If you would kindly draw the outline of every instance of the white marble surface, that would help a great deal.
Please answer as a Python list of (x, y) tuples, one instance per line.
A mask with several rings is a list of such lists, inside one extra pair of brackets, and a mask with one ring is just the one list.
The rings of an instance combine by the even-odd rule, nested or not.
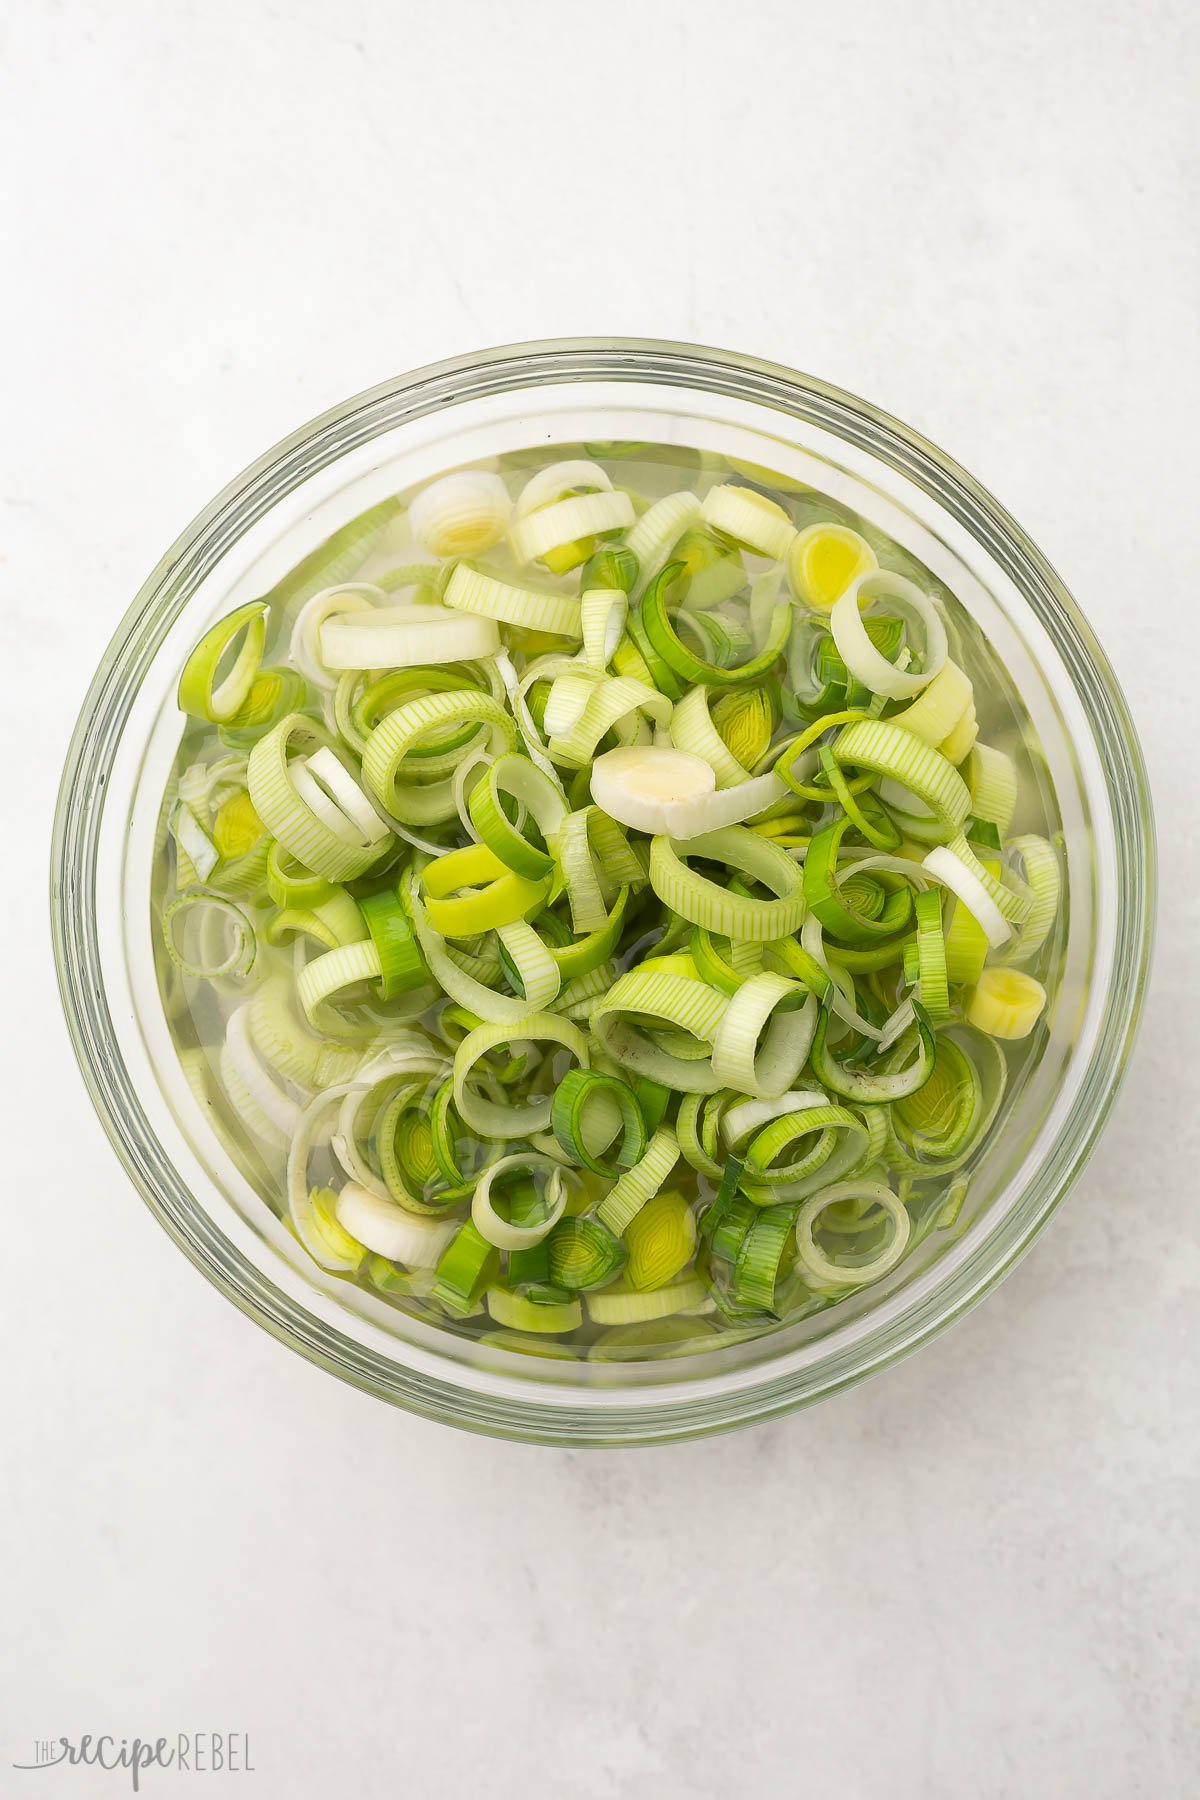
[[(398, 4), (377, 0), (25, 0), (0, 23), (5, 369), (0, 429), (6, 830), (31, 874), (6, 883), (4, 1245), (0, 1793), (116, 1794), (125, 1776), (9, 1772), (45, 1734), (248, 1730), (259, 1794), (284, 1797), (553, 1792), (577, 1800), (797, 1794), (852, 1800), (1180, 1800), (1197, 1792), (1198, 1232), (1195, 777), (1196, 196), (1200, 14), (1181, 0), (856, 4)], [(77, 1081), (53, 993), (41, 872), (69, 715), (132, 592), (177, 529), (239, 465), (323, 406), (398, 369), (489, 342), (586, 331), (679, 336), (773, 355), (874, 397), (962, 459), (1031, 528), (1091, 614), (1139, 718), (1158, 801), (1164, 876), (1158, 971), (1133, 1072), (1096, 1162), (1040, 1246), (985, 1306), (917, 1359), (817, 1411), (734, 1438), (650, 1452), (570, 1454), (477, 1441), (388, 1411), (290, 1357), (210, 1290), (151, 1221), (117, 1167)], [(180, 1777), (150, 1773), (143, 1792), (173, 1792)]]

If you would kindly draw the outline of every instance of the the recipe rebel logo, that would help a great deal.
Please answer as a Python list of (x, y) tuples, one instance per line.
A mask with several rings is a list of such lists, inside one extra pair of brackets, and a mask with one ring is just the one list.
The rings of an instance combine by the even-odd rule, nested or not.
[(15, 1761), (11, 1765), (15, 1770), (36, 1772), (57, 1767), (91, 1767), (128, 1773), (133, 1791), (139, 1793), (142, 1775), (151, 1768), (189, 1773), (242, 1774), (255, 1772), (248, 1733), (200, 1732), (148, 1739), (85, 1734), (73, 1739), (64, 1735), (35, 1741), (33, 1760)]

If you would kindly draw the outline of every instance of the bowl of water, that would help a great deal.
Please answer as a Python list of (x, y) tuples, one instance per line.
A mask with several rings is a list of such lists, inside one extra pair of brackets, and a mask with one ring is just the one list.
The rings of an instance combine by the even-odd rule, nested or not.
[[(188, 1256), (243, 1310), (311, 1360), (389, 1401), (472, 1430), (558, 1444), (662, 1441), (755, 1422), (836, 1392), (927, 1341), (984, 1294), (1027, 1248), (1085, 1163), (1116, 1092), (1136, 1028), (1153, 934), (1153, 837), (1145, 768), (1119, 688), (1079, 609), (1016, 523), (944, 454), (866, 403), (806, 376), (737, 355), (673, 344), (588, 340), (510, 347), (416, 371), (331, 410), (258, 460), (189, 525), (136, 597), (91, 685), (65, 769), (53, 848), (52, 909), (61, 991), (81, 1068), (104, 1127), (145, 1201)], [(438, 855), (478, 860), (489, 764), (545, 762), (561, 817), (597, 813), (597, 766), (645, 765), (700, 778), (701, 838), (676, 821), (660, 840), (656, 797), (606, 801), (631, 827), (595, 850), (600, 914), (575, 933), (589, 897), (556, 885), (542, 837), (512, 838), (513, 806), (489, 816), (519, 866), (498, 868), (513, 923), (489, 966), (473, 888), (421, 880)], [(928, 1043), (960, 1071), (980, 1033), (1003, 1040), (980, 1065), (979, 1129), (936, 1182), (910, 1131), (960, 1100), (966, 1078), (889, 1105), (890, 1132), (870, 1105), (912, 1083), (942, 947), (971, 961), (954, 912), (1027, 947), (934, 1011)], [(369, 606), (377, 645), (415, 598), (422, 630), (457, 633), (453, 681), (372, 666), (310, 686), (288, 659), (302, 613), (332, 594), (347, 645)], [(960, 672), (973, 699), (927, 734), (958, 786), (932, 789), (887, 760), (887, 728), (919, 700), (922, 672), (894, 621), (914, 592), (949, 645), (908, 636)], [(302, 775), (339, 896), (297, 861), (258, 749), (292, 706), (329, 765)], [(180, 676), (218, 621), (238, 612), (265, 623), (258, 709), (206, 716), (214, 689), (239, 678), (219, 645), (198, 711), (180, 719)], [(434, 756), (407, 787), (385, 769), (353, 861), (330, 744), (350, 769), (383, 767), (378, 746), (435, 689)], [(748, 980), (780, 1011), (741, 1075), (733, 1028), (645, 1020), (647, 980), (724, 1005)], [(365, 918), (413, 920), (417, 926), (409, 1004), (358, 988), (340, 1012), (318, 967), (341, 955), (388, 989)], [(329, 1094), (329, 1124), (302, 1150), (337, 1154), (342, 1107), (366, 1122), (343, 1206), (296, 1151), (298, 1125)], [(802, 1143), (870, 1185), (854, 1196), (783, 1160), (777, 1090), (831, 1119)], [(832, 843), (833, 888), (815, 873), (830, 815), (809, 738), (855, 768), (844, 797), (857, 856)], [(391, 1210), (371, 1130), (378, 1114), (431, 1176), (407, 1221)], [(607, 1083), (630, 1115), (612, 1153), (576, 1144), (565, 1096), (603, 1109)], [(934, 911), (932, 960), (923, 962), (898, 852), (950, 883)], [(504, 514), (490, 537), (469, 509), (430, 525), (424, 500), (448, 474), (476, 482), (449, 492)], [(871, 641), (826, 629), (852, 551)], [(525, 1121), (506, 1158), (464, 1130), (456, 1105), (488, 1123), (499, 1099)], [(552, 1044), (525, 1045), (518, 1001), (545, 973), (547, 943)], [(223, 962), (230, 914), (251, 919), (254, 970)], [(1038, 844), (1054, 867), (1055, 904), (1033, 940)], [(297, 994), (326, 1032), (317, 1076), (305, 1025), (277, 1027)], [(676, 1147), (668, 1176), (629, 1186), (664, 1133)], [(485, 1194), (520, 1157), (523, 1186), (492, 1207)], [(582, 708), (587, 676), (608, 708), (590, 737)], [(603, 587), (627, 542), (642, 573)], [(1011, 804), (992, 790), (1003, 764), (1020, 776)], [(647, 1275), (669, 1226), (684, 1248)], [(185, 921), (222, 935), (216, 964)], [(1012, 926), (974, 895), (990, 882)], [(1036, 1027), (1011, 1021), (1036, 988)], [(611, 1265), (573, 1276), (602, 1242)], [(853, 685), (884, 658), (878, 694)], [(728, 801), (748, 776), (762, 803)], [(262, 1046), (283, 1046), (259, 1086)], [(741, 1196), (722, 1175), (749, 1162)]]

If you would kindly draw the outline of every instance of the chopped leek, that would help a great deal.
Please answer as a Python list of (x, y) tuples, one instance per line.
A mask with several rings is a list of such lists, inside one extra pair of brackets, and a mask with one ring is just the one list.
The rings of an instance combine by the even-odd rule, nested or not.
[(593, 443), (448, 472), (352, 521), (273, 589), (212, 624), (183, 665), (177, 694), (185, 733), (162, 813), (153, 893), (161, 980), (189, 1088), (205, 1118), (296, 1239), (295, 1254), (396, 1308), (500, 1350), (616, 1362), (699, 1352), (801, 1318), (891, 1276), (930, 1234), (957, 1228), (1052, 1013), (1066, 900), (1062, 843), (1047, 793), (1025, 791), (1011, 684), (943, 588), (868, 522), (759, 466), (644, 444)]

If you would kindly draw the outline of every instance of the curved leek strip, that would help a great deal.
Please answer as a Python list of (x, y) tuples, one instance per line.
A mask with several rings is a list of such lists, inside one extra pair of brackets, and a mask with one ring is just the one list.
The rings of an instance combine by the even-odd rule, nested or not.
[(585, 1303), (589, 1319), (596, 1325), (631, 1325), (666, 1318), (681, 1312), (690, 1312), (702, 1306), (709, 1297), (705, 1281), (696, 1273), (686, 1273), (675, 1280), (646, 1292), (618, 1285), (587, 1295)]
[(558, 836), (556, 846), (561, 878), (566, 890), (575, 932), (593, 934), (605, 931), (611, 924), (610, 904), (615, 904), (617, 884), (639, 888), (646, 884), (646, 870), (640, 852), (627, 842), (623, 830), (597, 806), (585, 806), (568, 815)]
[[(260, 600), (242, 606), (211, 627), (188, 658), (177, 686), (177, 704), (182, 711), (209, 722), (220, 723), (233, 719), (248, 698), (261, 664), (266, 632), (266, 607)], [(233, 645), (238, 644), (231, 668), (218, 680), (220, 667)]]
[(177, 798), (168, 815), (168, 830), (176, 845), (177, 868), (180, 881), (206, 880), (220, 859), (220, 852), (191, 807)]
[[(600, 742), (609, 730), (636, 713), (644, 713), (663, 726), (671, 717), (672, 703), (655, 689), (635, 680), (623, 677), (610, 677), (600, 681), (588, 683), (583, 703), (572, 722), (560, 731), (554, 730), (549, 738), (548, 751), (554, 762), (584, 769), (590, 764)], [(546, 724), (550, 727), (549, 707)]]
[[(296, 983), (297, 997), (313, 1030), (333, 1035), (338, 1033), (341, 1023), (327, 1004), (334, 996), (367, 982), (382, 984), (383, 966), (380, 950), (373, 938), (369, 938), (332, 949), (307, 964), (299, 973)], [(426, 978), (422, 967), (416, 981), (408, 981), (407, 986), (419, 985)]]
[(891, 722), (911, 732), (933, 747), (938, 747), (957, 726), (972, 705), (973, 689), (970, 679), (953, 661), (947, 659), (938, 673), (912, 704), (894, 716)]
[[(617, 1065), (682, 1092), (712, 1092), (722, 1085), (712, 1071), (710, 1048), (727, 1003), (726, 997), (695, 977), (644, 966), (624, 975), (592, 1011), (591, 1028), (602, 1049)], [(670, 1049), (650, 1038), (644, 1025), (651, 1020), (675, 1033)]]
[[(570, 1070), (554, 1094), (550, 1125), (559, 1144), (572, 1159), (591, 1172), (610, 1179), (640, 1160), (646, 1148), (646, 1132), (641, 1110), (632, 1089), (615, 1077), (588, 1070)], [(620, 1144), (609, 1160), (601, 1155), (619, 1136)]]
[(954, 766), (962, 765), (977, 740), (979, 728), (976, 712), (972, 703), (937, 747)]
[(583, 1218), (562, 1218), (549, 1235), (548, 1248), (549, 1277), (554, 1285), (574, 1291), (582, 1291), (602, 1286), (616, 1277), (626, 1262), (626, 1247), (596, 1220)]
[(675, 1127), (680, 1154), (693, 1170), (719, 1183), (725, 1167), (725, 1157), (720, 1152), (718, 1135), (724, 1116), (739, 1096), (719, 1091), (705, 1095), (691, 1093), (680, 1098)]
[(919, 993), (922, 1005), (933, 1021), (944, 1019), (950, 1015), (949, 984), (945, 935), (943, 927), (941, 896), (934, 890), (927, 890), (916, 895), (913, 903), (917, 928), (916, 939)]
[(291, 659), (308, 682), (321, 690), (331, 690), (336, 686), (337, 675), (326, 668), (321, 658), (321, 632), (326, 622), (338, 617), (369, 615), (385, 597), (383, 591), (371, 584), (359, 583), (325, 588), (307, 600), (297, 615), (292, 628), (290, 647)]
[(762, 970), (764, 953), (762, 945), (744, 942), (736, 944), (717, 938), (700, 927), (694, 927), (691, 934), (689, 950), (697, 971), (701, 978), (727, 995), (735, 995), (749, 978)]
[(285, 1144), (298, 1127), (301, 1109), (268, 1073), (259, 1057), (250, 1029), (251, 1002), (245, 1002), (231, 1015), (226, 1030), (225, 1051), (241, 1082), (255, 1103), (282, 1135)]
[(406, 703), (387, 715), (370, 734), (362, 763), (364, 781), (381, 804), (395, 817), (409, 824), (433, 823), (454, 816), (453, 781), (435, 782), (425, 789), (407, 785), (406, 759), (425, 739), (452, 721), (472, 720), (487, 728), (493, 755), (515, 748), (518, 730), (504, 708), (487, 694), (455, 692), (433, 693)]
[(705, 611), (716, 607), (740, 594), (746, 585), (747, 574), (741, 553), (707, 530), (688, 529), (674, 546), (674, 557), (684, 563), (689, 579), (684, 604), (689, 612)]
[(674, 1131), (664, 1124), (655, 1131), (644, 1154), (635, 1165), (621, 1176), (597, 1209), (597, 1218), (610, 1231), (619, 1236), (626, 1232), (630, 1223), (649, 1199), (659, 1191), (678, 1162), (680, 1150)]
[(361, 909), (345, 888), (331, 886), (326, 897), (310, 908), (285, 908), (266, 924), (264, 935), (267, 941), (274, 945), (282, 944), (290, 938), (309, 936), (328, 949), (359, 942), (369, 935)]
[(787, 555), (796, 535), (795, 527), (784, 508), (753, 489), (730, 484), (711, 489), (703, 503), (702, 516), (708, 526), (743, 547), (778, 560)]
[[(910, 698), (920, 693), (942, 669), (947, 655), (946, 629), (936, 604), (912, 582), (885, 571), (876, 570), (859, 576), (835, 604), (830, 614), (830, 626), (837, 649), (849, 672), (873, 693), (896, 699)], [(872, 642), (859, 607), (882, 598), (917, 615), (924, 627), (925, 639), (921, 670), (913, 673), (889, 661)]]
[(821, 1009), (810, 1054), (810, 1065), (815, 1079), (833, 1093), (861, 1105), (885, 1104), (902, 1098), (918, 1090), (931, 1075), (935, 1050), (932, 1028), (920, 1008), (915, 1008), (911, 1030), (915, 1041), (915, 1054), (906, 1067), (869, 1072), (850, 1068), (838, 1062), (826, 1044), (831, 1007), (826, 1004)]
[(536, 1302), (528, 1297), (512, 1293), (502, 1288), (490, 1287), (486, 1296), (488, 1312), (493, 1320), (511, 1332), (561, 1334), (577, 1330), (583, 1320), (583, 1308), (578, 1298), (568, 1298), (555, 1302)]
[(983, 970), (966, 1007), (966, 1020), (978, 1030), (994, 1038), (1014, 1040), (1028, 1036), (1038, 1021), (1046, 1005), (1046, 992), (1041, 983), (1023, 971), (1015, 968), (991, 967)]
[(816, 1027), (816, 1001), (800, 983), (767, 971), (749, 976), (730, 998), (713, 1040), (712, 1071), (722, 1086), (765, 1099), (778, 1097), (791, 1086), (805, 1064)]
[(425, 912), (432, 926), (444, 938), (471, 939), (527, 919), (542, 908), (549, 892), (549, 880), (533, 881), (507, 870), (483, 887), (464, 889), (447, 898), (434, 898), (426, 884)]
[(657, 576), (684, 532), (699, 523), (702, 509), (700, 500), (692, 493), (684, 491), (666, 497), (650, 507), (629, 531), (625, 546), (637, 560), (638, 576), (631, 593), (639, 595)]
[(258, 1054), (267, 1065), (295, 1086), (319, 1089), (352, 1079), (361, 1064), (361, 1053), (350, 1045), (314, 1035), (299, 1022), (292, 1004), (293, 992), (291, 981), (275, 975), (259, 986), (250, 1005), (249, 1030)]
[(467, 805), (480, 841), (487, 845), (507, 868), (533, 881), (551, 873), (556, 863), (552, 852), (533, 843), (526, 833), (513, 824), (503, 806), (503, 797), (511, 798), (533, 818), (546, 846), (552, 844), (560, 831), (568, 810), (559, 786), (528, 760), (510, 751), (491, 763), (481, 781), (473, 788)]
[(839, 871), (838, 856), (846, 830), (853, 821), (845, 812), (841, 818), (814, 835), (803, 865), (803, 892), (810, 913), (819, 919), (824, 931), (845, 945), (872, 945), (894, 937), (909, 924), (913, 911), (913, 896), (908, 886), (887, 892), (864, 862)]
[(1001, 880), (991, 875), (961, 836), (948, 845), (937, 846), (925, 856), (923, 867), (946, 887), (950, 889), (974, 917), (986, 934), (990, 945), (997, 949), (1008, 943), (1012, 935), (1014, 920), (1028, 908), (1022, 898), (1005, 887)]
[(390, 829), (331, 747), (323, 746), (305, 758), (292, 764), (288, 772), (292, 789), (313, 815), (321, 819), (335, 835), (359, 839), (379, 851), (390, 841)]
[[(732, 826), (676, 844), (665, 836), (656, 836), (651, 845), (650, 882), (660, 899), (683, 919), (733, 941), (748, 940), (765, 942), (790, 936), (800, 926), (805, 910), (801, 871), (793, 859), (769, 841), (740, 826)], [(732, 894), (690, 868), (685, 858), (693, 856), (725, 864), (767, 887), (778, 897), (768, 901)]]
[(985, 963), (990, 946), (987, 932), (961, 898), (955, 897), (952, 902), (945, 932), (945, 951), (948, 982), (952, 985), (974, 985)]
[(516, 562), (524, 564), (548, 558), (551, 552), (631, 527), (635, 521), (634, 509), (628, 495), (620, 490), (607, 490), (564, 498), (539, 508), (517, 520), (510, 531), (510, 540)]
[(886, 1132), (882, 1113), (877, 1131), (869, 1113), (865, 1119), (845, 1106), (829, 1104), (820, 1094), (798, 1092), (757, 1108), (753, 1102), (730, 1109), (721, 1126), (733, 1153), (744, 1161), (746, 1194), (757, 1203), (793, 1202), (856, 1171), (881, 1150)]
[(787, 551), (787, 575), (793, 594), (816, 614), (828, 614), (847, 589), (861, 576), (879, 567), (874, 551), (862, 536), (848, 527), (832, 521), (820, 521), (805, 528), (793, 538)]
[(273, 841), (269, 850), (265, 877), (268, 893), (276, 905), (282, 907), (309, 907), (329, 898), (334, 891), (334, 884), (304, 867), (278, 841)]
[(464, 959), (452, 952), (442, 937), (429, 922), (420, 895), (417, 876), (410, 870), (404, 880), (402, 893), (420, 947), (431, 975), (444, 992), (474, 1015), (487, 1023), (510, 1028), (528, 1019), (533, 1010), (527, 1000), (497, 993), (480, 977), (481, 970), (464, 966)]
[(692, 1261), (697, 1245), (697, 1227), (695, 1213), (682, 1195), (673, 1190), (660, 1190), (643, 1204), (625, 1227), (624, 1238), (628, 1253), (626, 1279), (631, 1287), (640, 1290), (660, 1289), (675, 1279)]
[(1018, 794), (1018, 783), (1015, 765), (1007, 753), (977, 742), (967, 758), (964, 771), (973, 817), (996, 824), (1002, 838), (1007, 834), (1015, 810)]
[(388, 595), (406, 591), (422, 596), (431, 601), (440, 600), (442, 590), (451, 570), (450, 565), (425, 562), (398, 565), (378, 575), (374, 583), (383, 593)]
[(866, 769), (895, 781), (917, 797), (944, 826), (957, 830), (968, 816), (971, 803), (969, 791), (958, 772), (940, 753), (899, 725), (883, 720), (861, 720), (844, 726), (833, 743), (833, 754), (840, 763)]
[[(675, 676), (689, 683), (722, 686), (758, 681), (768, 674), (783, 652), (791, 630), (791, 606), (785, 601), (778, 603), (772, 613), (764, 646), (749, 660), (729, 667), (699, 657), (683, 643), (670, 613), (680, 605), (687, 589), (686, 565), (675, 561), (664, 567), (643, 594), (640, 606), (640, 625), (651, 648)], [(709, 615), (698, 614), (693, 621), (701, 619)]]
[(500, 542), (507, 530), (512, 504), (502, 479), (495, 474), (469, 469), (447, 475), (429, 484), (412, 499), (407, 520), (418, 544), (432, 555), (443, 557), (471, 556)]
[(582, 459), (572, 459), (555, 462), (535, 471), (524, 484), (515, 506), (515, 515), (518, 521), (554, 502), (575, 494), (608, 491), (612, 489), (612, 480), (599, 462)]
[(260, 668), (254, 680), (246, 700), (230, 720), (219, 727), (219, 735), (226, 744), (247, 749), (286, 714), (302, 709), (308, 701), (308, 685), (295, 670)]
[(347, 1182), (338, 1194), (335, 1207), (337, 1219), (343, 1230), (375, 1253), (411, 1268), (434, 1268), (459, 1227), (456, 1222), (414, 1215), (389, 1198), (385, 1198), (354, 1182)]
[[(813, 1195), (802, 1205), (795, 1226), (798, 1266), (804, 1276), (817, 1284), (844, 1287), (864, 1286), (880, 1279), (901, 1261), (912, 1228), (907, 1210), (888, 1187), (879, 1182), (860, 1180), (836, 1184)], [(840, 1254), (836, 1259), (820, 1248), (815, 1236), (820, 1215), (835, 1206), (865, 1201), (887, 1219), (891, 1227), (883, 1248)]]
[(628, 599), (623, 591), (613, 588), (592, 588), (581, 593), (581, 626), (585, 656), (590, 669), (599, 674), (604, 674), (623, 636), (628, 614)]
[(531, 1010), (540, 1011), (552, 1005), (559, 997), (563, 984), (562, 969), (532, 926), (524, 921), (515, 921), (497, 929), (497, 936), (516, 980), (515, 985), (520, 996)]
[(1025, 885), (1031, 897), (1030, 908), (1021, 926), (1016, 945), (1009, 954), (1009, 961), (1027, 961), (1042, 948), (1057, 917), (1061, 898), (1062, 876), (1058, 853), (1052, 844), (1036, 834), (1024, 834), (1008, 841), (1007, 850), (1019, 864)]
[[(288, 1218), (300, 1242), (319, 1266), (334, 1272), (353, 1272), (362, 1262), (364, 1251), (362, 1243), (338, 1224), (331, 1205), (328, 1214), (318, 1204), (318, 1192), (309, 1185), (309, 1163), (314, 1152), (329, 1145), (332, 1115), (354, 1084), (342, 1083), (324, 1090), (307, 1103), (301, 1114), (288, 1151), (286, 1182)], [(336, 1229), (336, 1235), (326, 1228), (330, 1217)]]
[(558, 773), (547, 756), (524, 694), (520, 679), (506, 651), (501, 650), (493, 660), (507, 695), (520, 737), (531, 760), (554, 781), (559, 781)]
[[(244, 979), (255, 964), (257, 941), (253, 924), (243, 909), (225, 896), (199, 886), (186, 891), (167, 906), (163, 916), (164, 941), (171, 960), (182, 973), (197, 979), (215, 980), (223, 978)], [(221, 935), (212, 943), (214, 925)]]
[(444, 597), (446, 606), (523, 628), (576, 639), (582, 635), (579, 600), (562, 593), (518, 587), (475, 569), (466, 563), (458, 563), (449, 581)]
[[(565, 1209), (568, 1191), (561, 1166), (549, 1157), (534, 1151), (523, 1151), (497, 1159), (485, 1168), (476, 1184), (471, 1211), (472, 1222), (482, 1238), (496, 1248), (508, 1251), (521, 1250), (537, 1244), (547, 1237), (562, 1216)], [(541, 1210), (543, 1215), (536, 1223), (520, 1225), (502, 1217), (496, 1209), (491, 1191), (498, 1176), (522, 1170), (528, 1174), (541, 1173), (547, 1177)]]
[(547, 1130), (552, 1120), (553, 1096), (542, 1094), (521, 1102), (499, 1104), (480, 1093), (471, 1076), (476, 1063), (494, 1046), (510, 1043), (517, 1034), (522, 1041), (563, 1045), (585, 1070), (591, 1064), (587, 1038), (574, 1024), (551, 1013), (527, 1013), (520, 1021), (519, 1035), (506, 1024), (483, 1023), (467, 1034), (455, 1052), (453, 1069), (455, 1106), (464, 1123), (483, 1138), (524, 1137)]
[(367, 612), (330, 615), (321, 625), (319, 636), (321, 660), (330, 671), (403, 668), (429, 664), (460, 662), (493, 655), (500, 647), (499, 633), (494, 620), (454, 611), (450, 607), (434, 604), (416, 604), (405, 606), (377, 607)]
[[(292, 856), (315, 874), (337, 883), (364, 873), (378, 858), (391, 837), (320, 728), (301, 714), (291, 714), (254, 746), (247, 763), (247, 785), (253, 806), (266, 827)], [(297, 777), (291, 751), (305, 750), (310, 758), (325, 749), (330, 753), (325, 769), (337, 766), (334, 790), (314, 772)]]
[(675, 704), (670, 721), (670, 734), (673, 745), (681, 752), (700, 758), (712, 767), (718, 788), (733, 787), (749, 779), (749, 770), (734, 753), (718, 730), (709, 709), (710, 689), (702, 683), (691, 688), (683, 698)]
[(288, 1143), (288, 1134), (264, 1110), (241, 1077), (227, 1042), (221, 1048), (218, 1059), (218, 1076), (229, 1106), (242, 1126), (252, 1135), (260, 1147), (275, 1153), (286, 1150)]

